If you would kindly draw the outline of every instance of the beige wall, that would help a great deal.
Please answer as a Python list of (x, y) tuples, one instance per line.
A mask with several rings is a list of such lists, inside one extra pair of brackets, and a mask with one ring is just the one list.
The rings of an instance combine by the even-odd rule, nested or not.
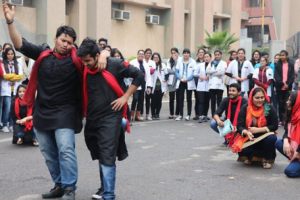
[(290, 0), (292, 6), (290, 8), (290, 14), (289, 23), (288, 23), (290, 26), (289, 33), (289, 37), (290, 37), (299, 31), (300, 31), (299, 13), (300, 3), (300, 1), (298, 0)]

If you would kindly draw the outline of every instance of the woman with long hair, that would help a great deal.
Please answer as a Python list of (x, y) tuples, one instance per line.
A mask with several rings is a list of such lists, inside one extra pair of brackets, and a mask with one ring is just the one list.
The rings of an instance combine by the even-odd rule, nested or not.
[(244, 97), (245, 92), (249, 92), (249, 80), (252, 79), (253, 72), (254, 70), (253, 66), (250, 61), (246, 60), (245, 53), (245, 49), (241, 48), (237, 50), (237, 59), (232, 61), (229, 65), (226, 71), (226, 75), (230, 77), (231, 77), (229, 84), (235, 83), (239, 83), (241, 86), (241, 96)]
[(216, 102), (218, 107), (220, 103), (221, 103), (223, 95), (224, 88), (225, 74), (225, 73), (227, 66), (226, 62), (222, 60), (222, 51), (220, 50), (215, 50), (214, 53), (215, 58), (207, 67), (206, 72), (209, 76), (209, 90), (211, 102), (211, 109), (212, 117), (213, 117), (216, 110)]
[[(20, 86), (23, 75), (22, 77), (22, 67), (20, 63), (18, 63), (18, 62), (15, 55), (15, 51), (11, 48), (10, 47), (5, 50), (2, 63), (3, 77), (1, 80), (1, 96), (3, 100), (3, 111), (4, 109), (3, 118), (3, 126), (2, 131), (5, 132), (13, 131), (13, 122), (10, 116), (10, 114), (11, 98), (16, 94), (16, 90), (19, 84)], [(0, 120), (2, 115), (2, 111), (1, 109), (0, 116)], [(9, 123), (9, 129), (8, 126), (8, 121)], [(1, 105), (0, 107), (2, 107), (2, 103)]]
[(294, 80), (294, 65), (291, 61), (290, 63), (288, 56), (288, 52), (286, 50), (282, 50), (280, 53), (280, 58), (278, 62), (276, 63), (275, 68), (275, 84), (278, 101), (279, 109), (279, 124), (277, 125), (282, 126), (283, 124), (283, 114), (285, 110), (286, 103), (285, 103), (288, 97), (289, 93), (292, 89), (292, 87)]
[(37, 138), (33, 130), (33, 125), (32, 118), (33, 120), (32, 114), (33, 108), (31, 107), (23, 106), (22, 103), (23, 97), (25, 93), (26, 87), (27, 86), (22, 84), (17, 87), (17, 89), (16, 96), (13, 98), (10, 110), (11, 110), (11, 115), (14, 122), (13, 127), (13, 143), (16, 144), (23, 144), (23, 143), (25, 139), (26, 138), (30, 136), (33, 144), (34, 146), (38, 146), (39, 144), (37, 140)]
[(278, 120), (276, 111), (273, 106), (269, 104), (270, 102), (269, 98), (266, 92), (262, 87), (256, 87), (252, 89), (248, 98), (248, 103), (241, 108), (238, 116), (237, 131), (239, 133), (244, 137), (248, 137), (248, 142), (245, 143), (243, 148), (241, 152), (239, 152), (239, 160), (243, 160), (246, 165), (252, 164), (252, 160), (262, 160), (263, 168), (268, 169), (272, 167), (270, 163), (274, 162), (275, 156), (276, 156), (275, 149), (275, 143), (278, 137), (274, 133), (278, 127)]
[(300, 91), (297, 90), (292, 92), (288, 99), (286, 103), (287, 105), (285, 122), (284, 126), (285, 132), (282, 139), (278, 139), (275, 144), (277, 150), (284, 156), (289, 159), (289, 164), (286, 168), (284, 172), (287, 176), (291, 178), (300, 177), (300, 161), (299, 157), (300, 149)]
[[(261, 51), (257, 50), (255, 50), (252, 54), (252, 56), (250, 62), (251, 62), (253, 67), (260, 62), (261, 55)], [(249, 91), (251, 91), (254, 86), (254, 84), (255, 84), (253, 79), (249, 79)]]

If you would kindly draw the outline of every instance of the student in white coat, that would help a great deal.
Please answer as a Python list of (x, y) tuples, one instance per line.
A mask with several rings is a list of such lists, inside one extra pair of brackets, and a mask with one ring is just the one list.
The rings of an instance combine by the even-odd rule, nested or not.
[(192, 91), (196, 89), (194, 78), (194, 72), (196, 65), (196, 64), (195, 60), (190, 57), (190, 50), (186, 48), (183, 51), (183, 57), (182, 61), (177, 63), (176, 69), (177, 85), (176, 84), (177, 92), (177, 99), (179, 114), (177, 118), (174, 120), (178, 121), (183, 119), (183, 114), (184, 96), (184, 92), (186, 89), (187, 103), (187, 115), (185, 119), (188, 121), (190, 120), (191, 111), (192, 107)]
[(253, 79), (255, 83), (255, 87), (258, 86), (264, 88), (267, 93), (267, 94), (270, 98), (272, 95), (272, 90), (271, 85), (274, 79), (273, 69), (267, 66), (268, 64), (269, 63), (267, 58), (265, 57), (261, 57), (260, 62), (260, 67), (255, 69), (253, 75)]
[(24, 84), (27, 85), (29, 81), (32, 68), (35, 62), (34, 60), (27, 57), (27, 56), (24, 55), (22, 56), (17, 60), (22, 66), (23, 73), (23, 77), (21, 81), (23, 85)]
[(133, 95), (132, 103), (131, 108), (131, 121), (133, 121), (135, 115), (135, 120), (138, 121), (143, 121), (143, 119), (141, 119), (141, 112), (143, 108), (144, 102), (144, 93), (145, 91), (149, 93), (150, 94), (152, 89), (152, 85), (150, 72), (150, 68), (145, 64), (144, 59), (144, 50), (139, 50), (137, 54), (137, 58), (131, 61), (130, 60), (130, 64), (141, 70), (145, 75), (145, 80)]
[(153, 87), (152, 92), (153, 96), (152, 97), (151, 107), (152, 117), (153, 120), (160, 120), (160, 116), (159, 116), (162, 105), (162, 100), (164, 93), (167, 89), (167, 82), (165, 79), (165, 70), (166, 66), (161, 60), (160, 54), (155, 52), (156, 53), (153, 53), (151, 60), (152, 60), (156, 63), (156, 67), (155, 71), (152, 76), (152, 83)]
[(241, 96), (244, 97), (245, 92), (248, 92), (249, 94), (249, 81), (250, 79), (251, 81), (254, 70), (252, 63), (245, 58), (245, 49), (241, 48), (237, 50), (237, 60), (235, 60), (231, 61), (226, 71), (226, 75), (230, 77), (231, 77), (230, 80), (229, 84), (235, 83), (239, 83), (241, 86)]
[(207, 66), (206, 72), (209, 76), (209, 89), (211, 101), (211, 112), (213, 117), (216, 110), (216, 102), (218, 107), (219, 105), (222, 100), (223, 93), (225, 85), (225, 71), (227, 67), (227, 63), (221, 59), (222, 57), (222, 51), (218, 49), (214, 51), (214, 56), (215, 58), (208, 67)]
[(195, 70), (194, 75), (194, 77), (199, 77), (199, 78), (196, 91), (198, 91), (196, 93), (198, 97), (199, 101), (198, 109), (199, 117), (198, 121), (199, 123), (206, 122), (210, 119), (207, 116), (209, 108), (210, 93), (209, 92), (209, 76), (206, 74), (206, 70), (209, 65), (210, 65), (211, 55), (211, 54), (207, 52), (207, 53), (204, 54), (204, 62), (202, 63), (198, 63)]

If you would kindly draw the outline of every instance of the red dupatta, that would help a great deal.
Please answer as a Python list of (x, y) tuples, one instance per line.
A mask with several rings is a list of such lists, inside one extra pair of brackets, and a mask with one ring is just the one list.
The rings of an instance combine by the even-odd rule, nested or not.
[(292, 111), (291, 122), (293, 126), (294, 126), (292, 131), (288, 133), (288, 137), (290, 138), (290, 144), (293, 150), (293, 152), (291, 156), (290, 155), (290, 160), (293, 156), (293, 155), (296, 151), (300, 143), (300, 91), (298, 91), (297, 98), (294, 106)]
[[(22, 100), (20, 98), (16, 98), (15, 101), (15, 114), (17, 118), (21, 120), (22, 118), (21, 119), (19, 112), (20, 112), (20, 108), (19, 110), (21, 104), (20, 104)], [(24, 131), (30, 131), (33, 125), (33, 121), (31, 120), (25, 122), (25, 127)], [(27, 107), (27, 113), (26, 117), (32, 116), (32, 107)]]

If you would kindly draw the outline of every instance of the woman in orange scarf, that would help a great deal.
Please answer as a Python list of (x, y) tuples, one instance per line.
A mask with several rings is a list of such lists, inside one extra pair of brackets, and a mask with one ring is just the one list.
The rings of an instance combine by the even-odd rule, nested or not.
[(283, 136), (283, 139), (278, 139), (275, 145), (277, 150), (283, 155), (289, 159), (290, 163), (286, 168), (284, 172), (287, 176), (291, 178), (300, 177), (300, 161), (299, 157), (300, 149), (300, 91), (298, 90), (292, 92), (287, 101), (286, 119), (284, 129), (285, 127), (285, 132)]
[(271, 133), (277, 130), (278, 126), (278, 118), (277, 113), (274, 107), (270, 105), (270, 101), (264, 89), (260, 87), (254, 87), (251, 92), (248, 99), (248, 105), (244, 105), (241, 109), (238, 118), (237, 131), (244, 137), (248, 137), (248, 142), (245, 143), (241, 152), (239, 152), (239, 160), (244, 160), (244, 164), (250, 165), (252, 161), (263, 161), (263, 168), (268, 169), (272, 168), (270, 163), (274, 160), (276, 155), (275, 150), (275, 144), (277, 137), (275, 134)]

